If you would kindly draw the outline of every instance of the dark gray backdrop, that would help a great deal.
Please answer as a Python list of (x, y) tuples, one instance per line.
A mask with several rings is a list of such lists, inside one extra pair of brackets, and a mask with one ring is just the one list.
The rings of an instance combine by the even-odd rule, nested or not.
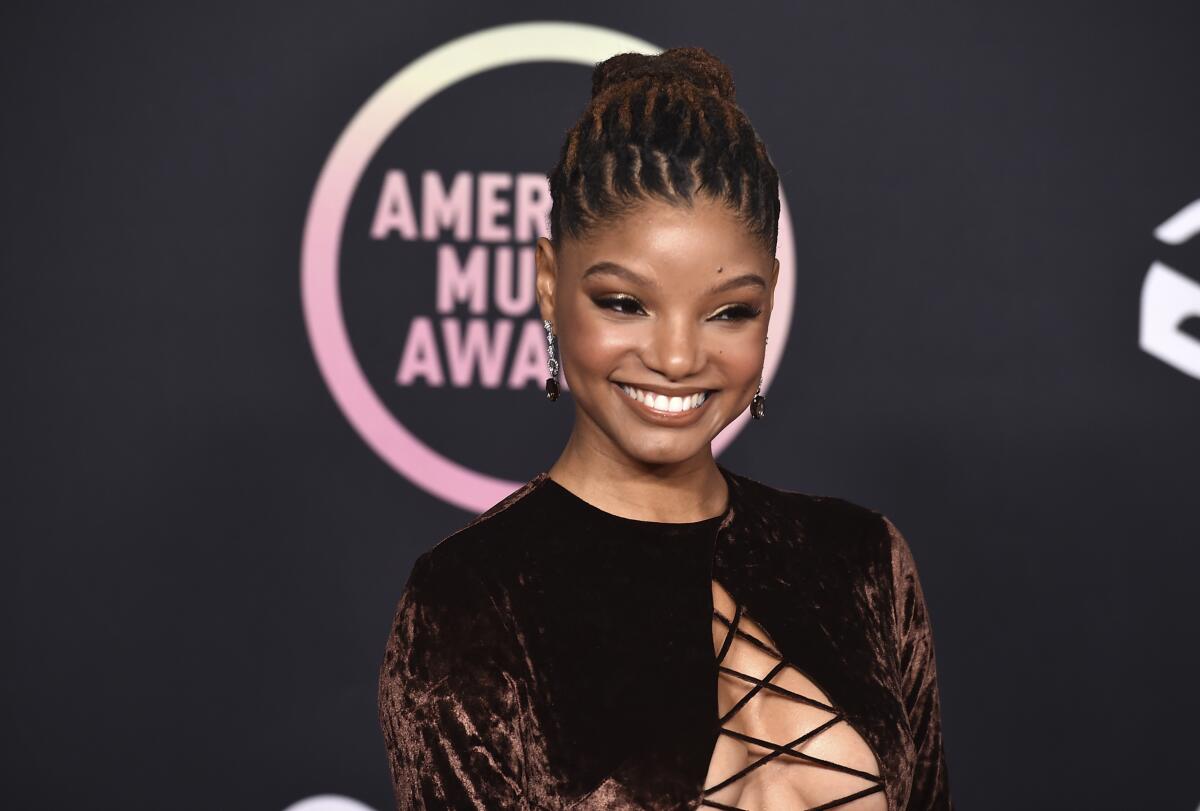
[[(336, 138), (365, 99), (395, 72), (430, 49), (473, 30), (519, 20), (566, 19), (611, 27), (662, 45), (702, 44), (732, 65), (742, 101), (779, 166), (797, 227), (798, 290), (791, 336), (765, 421), (749, 426), (721, 460), (731, 468), (780, 487), (843, 496), (888, 513), (913, 545), (934, 619), (952, 787), (960, 808), (1194, 809), (1200, 801), (1196, 569), (1200, 559), (1200, 382), (1137, 348), (1141, 281), (1156, 258), (1200, 281), (1200, 241), (1170, 249), (1153, 239), (1153, 228), (1200, 195), (1199, 9), (1194, 2), (1141, 4), (617, 3), (586, 7), (549, 3), (404, 3), (6, 4), (2, 14), (3, 168), (4, 537), (1, 563), (5, 804), (19, 808), (278, 809), (312, 794), (339, 793), (384, 810), (391, 800), (375, 707), (375, 678), (392, 611), (414, 556), (470, 518), (404, 480), (363, 443), (338, 410), (313, 360), (299, 304), (299, 243), (313, 184)], [(545, 442), (496, 472), (530, 477), (554, 459)], [(530, 389), (526, 430), (536, 437), (548, 405)], [(517, 121), (539, 100), (528, 93), (507, 100)], [(568, 102), (586, 98), (584, 70)], [(1196, 317), (1182, 328), (1200, 340)]]

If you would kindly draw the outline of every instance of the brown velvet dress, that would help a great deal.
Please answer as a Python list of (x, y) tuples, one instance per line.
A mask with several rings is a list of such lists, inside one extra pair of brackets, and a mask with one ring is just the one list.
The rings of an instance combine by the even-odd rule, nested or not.
[(380, 672), (380, 714), (398, 809), (694, 809), (896, 811), (952, 808), (943, 748), (932, 632), (913, 558), (903, 537), (885, 516), (847, 501), (778, 490), (718, 466), (730, 486), (725, 513), (701, 522), (674, 524), (622, 518), (590, 505), (543, 473), (417, 559), (399, 602)]

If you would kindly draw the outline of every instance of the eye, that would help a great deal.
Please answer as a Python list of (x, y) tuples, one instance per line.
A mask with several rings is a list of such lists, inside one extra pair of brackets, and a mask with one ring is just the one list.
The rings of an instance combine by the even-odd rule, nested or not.
[(644, 311), (637, 300), (629, 296), (604, 296), (593, 299), (597, 306), (624, 314), (635, 315)]
[(762, 312), (761, 308), (756, 308), (743, 304), (733, 305), (717, 313), (711, 320), (739, 321), (752, 319), (758, 316)]

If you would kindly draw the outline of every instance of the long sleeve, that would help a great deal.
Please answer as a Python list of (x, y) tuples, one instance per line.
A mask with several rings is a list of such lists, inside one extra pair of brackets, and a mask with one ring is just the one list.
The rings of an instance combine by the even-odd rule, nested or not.
[(434, 561), (429, 552), (418, 558), (399, 601), (380, 670), (379, 693), (380, 721), (387, 749), (397, 808), (401, 811), (420, 809), (524, 809), (524, 693), (514, 673), (519, 667), (510, 624), (477, 576), (456, 567)]
[(885, 519), (890, 537), (895, 619), (905, 708), (915, 745), (914, 772), (907, 807), (908, 811), (947, 811), (952, 808), (944, 749), (932, 626), (912, 552), (903, 536), (890, 520)]

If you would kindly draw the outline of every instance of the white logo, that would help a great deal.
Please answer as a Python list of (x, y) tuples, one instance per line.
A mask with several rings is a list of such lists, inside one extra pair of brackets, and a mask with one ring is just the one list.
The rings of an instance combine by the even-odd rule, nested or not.
[(375, 811), (375, 809), (349, 797), (337, 795), (318, 795), (297, 802), (287, 807), (284, 811)]
[[(1141, 292), (1139, 345), (1141, 349), (1194, 378), (1200, 379), (1200, 341), (1183, 332), (1179, 327), (1190, 318), (1200, 318), (1200, 283), (1156, 260), (1147, 273)], [(1155, 229), (1155, 235), (1161, 242), (1171, 245), (1180, 245), (1200, 234), (1200, 200), (1196, 200)]]

